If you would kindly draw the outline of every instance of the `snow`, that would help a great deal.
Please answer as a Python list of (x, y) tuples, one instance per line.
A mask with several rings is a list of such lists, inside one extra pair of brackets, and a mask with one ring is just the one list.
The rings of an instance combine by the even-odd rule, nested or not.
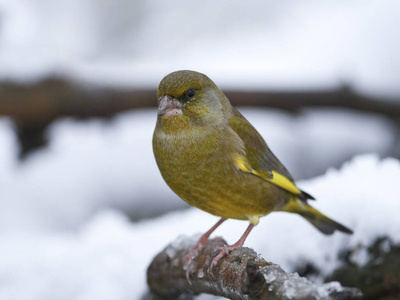
[(196, 2), (170, 1), (138, 1), (118, 0), (114, 1), (70, 0), (46, 1), (0, 0), (0, 11), (2, 27), (0, 38), (0, 78), (22, 81), (32, 81), (51, 75), (65, 76), (79, 81), (123, 87), (154, 87), (166, 73), (181, 69), (194, 69), (205, 73), (223, 87), (262, 89), (334, 88), (345, 82), (355, 86), (361, 93), (371, 93), (391, 97), (399, 95), (398, 77), (400, 73), (400, 38), (396, 31), (399, 26), (400, 2), (390, 0), (316, 1), (317, 0), (279, 2), (254, 0), (243, 2), (214, 1), (208, 0), (200, 5)]
[[(400, 220), (396, 217), (396, 213), (400, 208), (400, 203), (397, 199), (396, 192), (397, 187), (396, 180), (400, 174), (400, 164), (398, 160), (393, 158), (380, 159), (374, 154), (356, 157), (342, 167), (340, 171), (331, 169), (324, 175), (306, 182), (300, 182), (300, 186), (314, 195), (318, 199), (313, 205), (324, 213), (354, 230), (354, 235), (347, 235), (336, 233), (332, 236), (316, 235), (315, 229), (299, 217), (283, 213), (274, 213), (263, 220), (255, 231), (247, 241), (247, 245), (256, 249), (264, 249), (261, 253), (265, 258), (278, 264), (287, 270), (293, 270), (293, 266), (298, 265), (302, 259), (311, 261), (327, 275), (337, 264), (337, 253), (344, 247), (354, 247), (358, 245), (369, 245), (376, 237), (389, 236), (398, 242), (400, 238)], [(361, 255), (359, 260), (354, 262), (362, 264), (364, 260)]]
[[(17, 146), (12, 130), (13, 126), (8, 119), (0, 119), (0, 137), (2, 141), (0, 152), (0, 182), (2, 186), (0, 196), (4, 208), (0, 210), (0, 227), (4, 230), (29, 230), (33, 231), (69, 229), (77, 229), (95, 213), (107, 208), (123, 210), (133, 219), (156, 216), (170, 210), (188, 207), (185, 203), (175, 196), (163, 181), (155, 163), (152, 151), (151, 141), (155, 123), (156, 114), (154, 110), (139, 110), (122, 114), (109, 121), (93, 120), (82, 122), (70, 119), (63, 119), (56, 122), (49, 128), (47, 135), (50, 142), (48, 147), (37, 151), (21, 164), (16, 160)], [(295, 117), (289, 114), (275, 110), (242, 108), (242, 112), (267, 140), (271, 148), (288, 168), (295, 178), (309, 178), (324, 173), (329, 166), (338, 166), (356, 154), (370, 152), (380, 153), (383, 157), (391, 150), (396, 134), (393, 123), (373, 114), (356, 114), (340, 110), (309, 110)]]
[[(1, 252), (0, 267), (0, 299), (123, 299), (138, 299), (146, 290), (145, 277), (146, 269), (152, 258), (170, 242), (181, 234), (189, 235), (207, 230), (217, 218), (193, 208), (188, 210), (169, 213), (161, 217), (136, 223), (130, 223), (119, 211), (102, 211), (88, 220), (82, 228), (75, 232), (40, 233), (34, 234), (23, 232), (15, 233), (1, 232), (0, 237)], [(292, 215), (281, 213), (273, 213), (263, 219), (246, 241), (246, 245), (255, 249), (265, 258), (281, 265), (288, 270), (293, 269), (297, 262), (303, 258), (309, 259), (328, 273), (337, 263), (337, 251), (343, 247), (368, 244), (375, 237), (386, 234), (392, 237), (396, 242), (400, 242), (400, 221), (396, 214), (400, 208), (396, 192), (400, 169), (400, 162), (391, 158), (381, 160), (374, 155), (362, 155), (345, 164), (341, 170), (331, 170), (325, 175), (312, 180), (301, 182), (301, 186), (314, 193), (319, 199), (316, 206), (326, 213), (354, 229), (354, 235), (350, 236), (339, 233), (329, 237), (321, 235), (305, 221)], [(223, 224), (217, 233), (233, 243), (247, 224), (232, 220)]]
[[(314, 285), (306, 279), (301, 277), (296, 273), (291, 274), (289, 273), (282, 273), (281, 269), (276, 265), (272, 264), (272, 265), (265, 267), (262, 272), (263, 272), (266, 282), (270, 284), (269, 291), (276, 290), (277, 294), (282, 296), (286, 299), (298, 298), (305, 297), (312, 295), (316, 299), (330, 299), (330, 295), (335, 292), (339, 292), (343, 291), (343, 287), (341, 286), (339, 282), (331, 282), (318, 286)], [(282, 281), (284, 283), (280, 286), (277, 284), (281, 284)], [(274, 282), (278, 279), (277, 283)]]
[[(200, 7), (197, 2), (167, 1), (127, 1), (60, 0), (54, 1), (0, 0), (0, 80), (35, 81), (48, 76), (63, 76), (81, 84), (104, 85), (121, 88), (156, 87), (163, 76), (176, 69), (193, 69), (205, 73), (222, 88), (261, 90), (272, 89), (315, 89), (336, 88), (345, 82), (353, 86), (360, 92), (390, 97), (399, 95), (400, 37), (397, 33), (400, 23), (400, 2), (388, 0), (277, 2), (253, 0), (241, 3), (207, 1)], [(156, 117), (153, 109), (124, 113), (108, 121), (94, 119), (82, 122), (71, 119), (58, 120), (48, 130), (49, 146), (37, 151), (22, 163), (17, 159), (18, 147), (13, 124), (9, 118), (0, 117), (0, 300), (93, 299), (139, 299), (146, 291), (146, 269), (153, 257), (172, 241), (176, 243), (189, 242), (179, 235), (190, 236), (192, 241), (216, 222), (217, 218), (185, 205), (163, 182), (153, 158), (151, 140)], [(359, 245), (361, 250), (351, 258), (355, 263), (364, 264), (368, 255), (363, 247), (379, 236), (388, 235), (396, 242), (400, 241), (400, 226), (398, 193), (399, 161), (393, 158), (385, 158), (399, 147), (396, 127), (393, 122), (373, 114), (356, 114), (343, 110), (306, 109), (296, 116), (275, 110), (241, 108), (242, 112), (267, 140), (268, 144), (296, 178), (308, 178), (298, 185), (318, 199), (314, 205), (329, 216), (355, 230), (352, 236), (336, 233), (332, 236), (323, 236), (301, 217), (284, 213), (275, 213), (263, 218), (244, 244), (253, 248), (265, 258), (292, 272), (305, 261), (311, 261), (327, 274), (338, 265), (337, 254), (340, 249)], [(234, 243), (248, 226), (245, 222), (229, 220), (216, 231), (230, 243)]]
[[(108, 122), (97, 120), (82, 122), (66, 119), (56, 122), (50, 129), (48, 133), (50, 144), (48, 148), (37, 151), (22, 164), (18, 164), (16, 157), (12, 157), (16, 146), (12, 136), (9, 122), (0, 123), (0, 136), (4, 136), (0, 162), (4, 162), (4, 168), (8, 165), (15, 166), (8, 172), (2, 167), (4, 175), (0, 177), (0, 181), (4, 181), (0, 194), (3, 204), (7, 209), (0, 210), (0, 227), (12, 230), (47, 230), (76, 228), (94, 212), (106, 207), (112, 207), (125, 210), (135, 218), (146, 216), (154, 216), (167, 210), (185, 206), (181, 200), (177, 199), (163, 182), (153, 158), (151, 142), (156, 114), (152, 111), (126, 113)], [(154, 199), (164, 199), (155, 206)], [(152, 179), (156, 187), (153, 187)]]
[[(93, 120), (84, 122), (66, 119), (57, 122), (48, 130), (49, 146), (36, 152), (24, 162), (19, 162), (16, 155), (18, 147), (13, 131), (13, 123), (8, 119), (0, 119), (0, 187), (0, 300), (5, 299), (138, 299), (146, 290), (145, 273), (151, 259), (172, 241), (176, 243), (192, 242), (213, 225), (218, 218), (193, 208), (164, 213), (185, 206), (165, 185), (155, 165), (151, 147), (151, 139), (156, 114), (152, 109), (125, 113), (109, 121)], [(354, 230), (351, 236), (339, 233), (325, 237), (299, 216), (286, 213), (274, 213), (262, 219), (248, 238), (245, 245), (253, 248), (266, 259), (280, 265), (287, 271), (294, 271), (299, 264), (308, 260), (328, 273), (338, 264), (337, 254), (340, 249), (368, 244), (377, 236), (388, 235), (396, 242), (400, 242), (400, 220), (396, 214), (400, 208), (397, 194), (400, 163), (396, 158), (379, 158), (379, 151), (383, 157), (393, 143), (396, 135), (391, 122), (370, 114), (354, 114), (344, 111), (309, 110), (295, 117), (275, 110), (241, 109), (244, 114), (266, 138), (271, 147), (291, 170), (303, 174), (303, 168), (312, 169), (314, 164), (319, 165), (311, 179), (299, 181), (298, 185), (318, 199), (313, 205), (329, 216)], [(234, 243), (246, 229), (248, 223), (229, 219), (214, 234), (222, 236), (230, 243)], [(319, 171), (337, 161), (338, 157), (348, 160), (340, 169), (332, 168), (325, 172)], [(352, 258), (355, 263), (364, 264), (367, 253), (361, 251)], [(124, 212), (138, 221), (131, 223)], [(181, 235), (190, 236), (189, 240), (182, 239)], [(376, 153), (360, 155), (366, 151)]]

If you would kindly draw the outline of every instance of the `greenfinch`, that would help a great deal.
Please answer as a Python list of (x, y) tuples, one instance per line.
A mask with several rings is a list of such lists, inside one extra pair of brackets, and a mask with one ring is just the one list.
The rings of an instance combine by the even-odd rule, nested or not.
[(302, 216), (324, 234), (331, 234), (336, 230), (351, 234), (351, 230), (324, 215), (307, 203), (314, 198), (297, 187), (290, 173), (271, 151), (262, 137), (240, 112), (233, 107), (228, 99), (212, 80), (205, 75), (194, 71), (183, 70), (171, 73), (162, 79), (157, 90), (158, 102), (158, 115), (153, 138), (153, 150), (157, 164), (163, 178), (168, 185), (178, 196), (191, 205), (221, 218), (211, 229), (202, 236), (188, 258), (189, 262), (203, 248), (212, 232), (227, 219), (248, 220), (250, 224), (238, 242), (230, 246), (219, 247), (220, 252), (216, 259), (218, 259), (236, 247), (241, 247), (253, 227), (258, 224), (259, 218), (275, 211), (282, 211), (296, 213)]

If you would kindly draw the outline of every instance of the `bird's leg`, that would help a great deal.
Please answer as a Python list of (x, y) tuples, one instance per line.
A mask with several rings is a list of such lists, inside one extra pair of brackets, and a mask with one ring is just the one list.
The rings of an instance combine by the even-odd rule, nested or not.
[(197, 257), (199, 253), (204, 247), (207, 243), (210, 236), (226, 219), (222, 218), (213, 226), (213, 227), (201, 236), (194, 248), (187, 253), (184, 258), (186, 268), (186, 277), (189, 283), (190, 283), (189, 273), (190, 267), (194, 259)]
[(190, 261), (188, 263), (190, 264), (191, 262), (198, 254), (204, 247), (207, 243), (210, 235), (227, 219), (221, 218), (213, 227), (201, 236), (194, 248), (185, 255), (184, 260)]
[(247, 237), (255, 225), (251, 223), (250, 223), (243, 235), (240, 238), (235, 244), (228, 246), (229, 245), (223, 246), (219, 246), (214, 249), (221, 252), (213, 259), (212, 264), (212, 265), (216, 265), (221, 258), (228, 254), (233, 250), (237, 248), (242, 247)]

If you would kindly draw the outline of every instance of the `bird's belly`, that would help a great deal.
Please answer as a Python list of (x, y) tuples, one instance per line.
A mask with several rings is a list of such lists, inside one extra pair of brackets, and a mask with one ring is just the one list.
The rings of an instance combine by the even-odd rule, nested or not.
[(246, 220), (252, 217), (265, 215), (274, 210), (278, 210), (284, 207), (289, 200), (289, 195), (285, 191), (255, 175), (238, 170), (234, 158), (240, 150), (236, 149), (229, 143), (225, 143), (221, 136), (230, 135), (229, 131), (218, 134), (205, 134), (201, 137), (193, 137), (188, 138), (188, 134), (164, 135), (155, 136), (153, 143), (157, 164), (165, 181), (176, 194), (191, 205), (210, 213), (221, 217)]
[(265, 215), (272, 211), (282, 208), (288, 202), (288, 196), (286, 192), (262, 179), (251, 174), (244, 173), (236, 169), (233, 164), (228, 167), (225, 163), (223, 168), (218, 167), (219, 161), (201, 165), (192, 164), (184, 166), (178, 164), (174, 166), (172, 164), (168, 169), (170, 174), (164, 178), (173, 191), (184, 200), (191, 205), (210, 213), (221, 217), (246, 220), (253, 216), (260, 216)]

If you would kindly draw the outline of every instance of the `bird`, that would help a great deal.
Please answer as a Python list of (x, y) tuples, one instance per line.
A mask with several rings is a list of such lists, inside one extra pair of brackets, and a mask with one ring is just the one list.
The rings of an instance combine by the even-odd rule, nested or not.
[(235, 248), (242, 247), (248, 235), (259, 222), (260, 217), (265, 216), (272, 212), (281, 211), (299, 214), (323, 233), (329, 235), (336, 231), (351, 234), (352, 230), (324, 215), (308, 203), (315, 199), (309, 194), (297, 187), (291, 174), (273, 153), (263, 138), (245, 117), (231, 105), (230, 101), (210, 78), (199, 72), (187, 70), (179, 70), (169, 74), (162, 79), (157, 89), (158, 107), (157, 119), (152, 141), (154, 156), (160, 172), (165, 182), (178, 196), (189, 204), (213, 215), (220, 217), (219, 221), (209, 230), (201, 236), (194, 248), (185, 257), (189, 265), (208, 242), (211, 234), (227, 219), (235, 219), (249, 221), (249, 226), (236, 243), (215, 248), (220, 252), (212, 261), (215, 263)]

